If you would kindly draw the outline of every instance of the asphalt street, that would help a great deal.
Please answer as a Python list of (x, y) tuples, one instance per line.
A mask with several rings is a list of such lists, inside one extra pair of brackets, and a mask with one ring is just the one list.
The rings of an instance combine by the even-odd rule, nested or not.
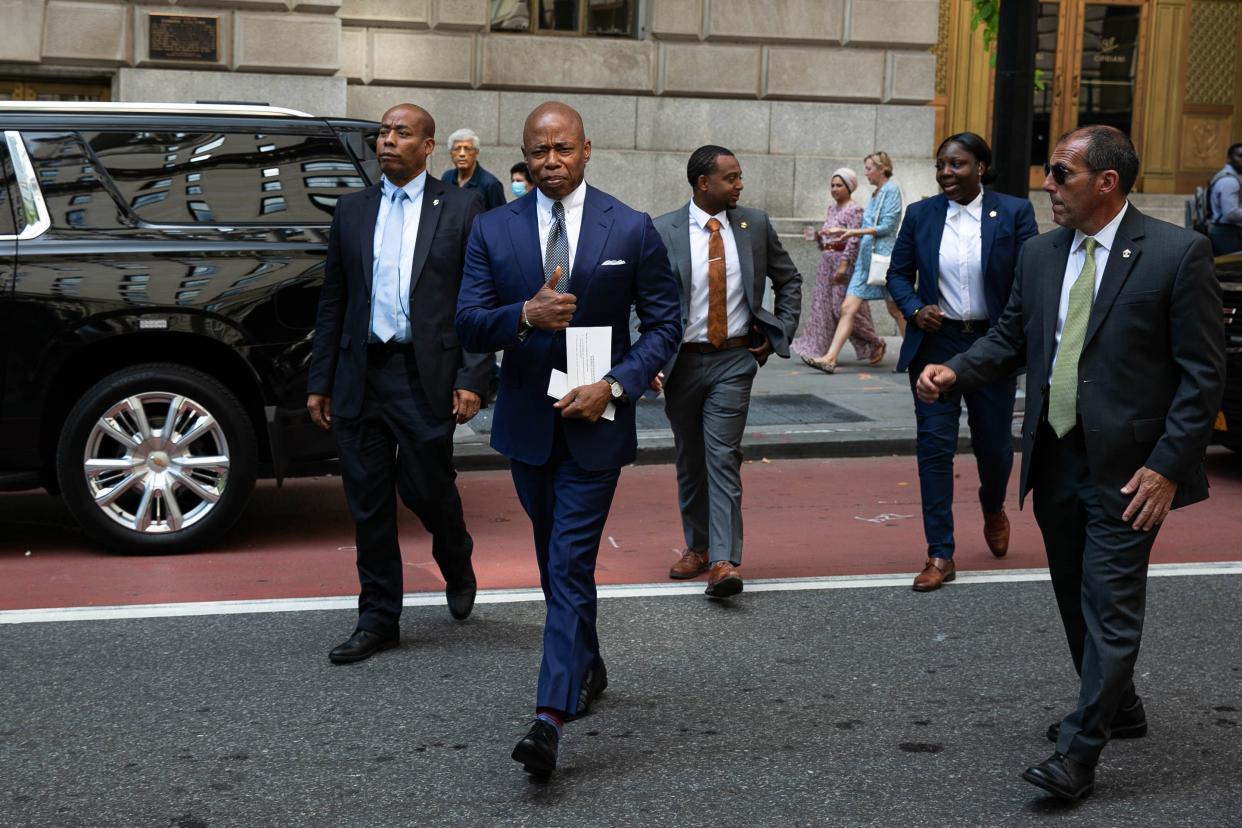
[(1152, 726), (1148, 738), (1112, 745), (1104, 755), (1095, 795), (1076, 807), (1054, 802), (1018, 778), (1023, 768), (1051, 753), (1042, 731), (1072, 705), (1076, 687), (1048, 582), (958, 584), (925, 596), (900, 587), (745, 593), (733, 602), (712, 603), (697, 595), (603, 599), (600, 631), (612, 683), (593, 715), (568, 726), (558, 774), (547, 785), (531, 782), (507, 756), (528, 718), (539, 654), (543, 607), (537, 602), (480, 605), (466, 624), (453, 623), (442, 606), (406, 608), (401, 647), (355, 666), (332, 667), (324, 655), (352, 626), (353, 611), (0, 625), (4, 671), (0, 725), (0, 824), (16, 826), (164, 826), (576, 825), (1130, 825), (1235, 825), (1242, 806), (1242, 654), (1234, 635), (1242, 626), (1238, 575), (1153, 578), (1137, 682)]

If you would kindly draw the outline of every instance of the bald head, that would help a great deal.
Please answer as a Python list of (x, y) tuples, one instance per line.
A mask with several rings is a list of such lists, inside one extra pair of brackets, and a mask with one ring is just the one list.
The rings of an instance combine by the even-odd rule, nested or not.
[(381, 120), (382, 124), (398, 118), (405, 123), (414, 125), (421, 129), (423, 137), (435, 138), (435, 122), (433, 117), (422, 107), (409, 103), (402, 103), (389, 108), (384, 114)]
[(567, 196), (580, 186), (583, 180), (585, 168), (591, 153), (591, 142), (586, 139), (583, 122), (578, 112), (564, 103), (549, 101), (537, 106), (526, 119), (523, 132), (523, 152), (533, 180), (540, 191), (549, 198), (559, 200)]

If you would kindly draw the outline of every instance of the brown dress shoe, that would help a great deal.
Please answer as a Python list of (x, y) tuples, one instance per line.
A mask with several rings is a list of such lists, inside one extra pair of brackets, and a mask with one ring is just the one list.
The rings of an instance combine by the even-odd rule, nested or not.
[(735, 595), (743, 591), (743, 580), (732, 563), (728, 561), (717, 561), (711, 565), (708, 582), (705, 594), (711, 597), (721, 598)]
[(995, 513), (984, 513), (985, 522), (984, 531), (985, 540), (992, 554), (999, 559), (1007, 555), (1010, 535), (1010, 523), (1003, 509)]
[(915, 579), (912, 587), (914, 591), (925, 592), (936, 590), (944, 583), (955, 579), (955, 566), (953, 560), (939, 557), (928, 557), (924, 570)]
[(683, 552), (682, 557), (670, 568), (669, 577), (673, 579), (687, 579), (694, 578), (709, 569), (708, 550), (699, 551), (687, 548)]

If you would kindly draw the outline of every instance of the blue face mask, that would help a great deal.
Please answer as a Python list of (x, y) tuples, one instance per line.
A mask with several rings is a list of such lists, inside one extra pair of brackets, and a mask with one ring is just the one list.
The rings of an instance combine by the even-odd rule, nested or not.
[(526, 194), (527, 190), (525, 182), (516, 180), (511, 182), (511, 190), (516, 197), (520, 197)]

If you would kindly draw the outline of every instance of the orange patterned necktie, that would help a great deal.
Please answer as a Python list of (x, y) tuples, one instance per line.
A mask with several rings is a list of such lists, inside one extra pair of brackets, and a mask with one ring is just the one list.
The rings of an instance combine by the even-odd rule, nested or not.
[(726, 270), (724, 244), (720, 233), (721, 223), (713, 217), (707, 221), (706, 226), (710, 234), (708, 242), (708, 300), (707, 333), (709, 342), (719, 349), (724, 346), (728, 333), (726, 307)]

